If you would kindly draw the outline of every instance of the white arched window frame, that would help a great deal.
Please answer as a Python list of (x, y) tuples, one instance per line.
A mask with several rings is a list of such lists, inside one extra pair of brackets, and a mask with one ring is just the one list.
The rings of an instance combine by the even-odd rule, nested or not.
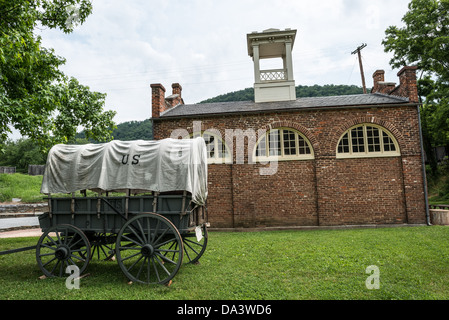
[(205, 132), (192, 134), (189, 136), (195, 138), (200, 136), (205, 140), (207, 152), (208, 162), (209, 164), (218, 163), (216, 164), (228, 163), (232, 163), (232, 154), (230, 150), (226, 144), (222, 139), (220, 135), (215, 132), (209, 131), (203, 131)]
[(349, 128), (340, 138), (337, 145), (336, 156), (338, 158), (352, 158), (375, 157), (391, 157), (400, 156), (400, 150), (397, 141), (389, 131), (381, 126), (369, 123), (363, 123)]
[(263, 162), (273, 160), (283, 161), (296, 160), (307, 160), (314, 159), (314, 153), (310, 141), (300, 132), (294, 129), (281, 127), (282, 128), (273, 129), (267, 132), (259, 138), (253, 153), (253, 157), (256, 161)]

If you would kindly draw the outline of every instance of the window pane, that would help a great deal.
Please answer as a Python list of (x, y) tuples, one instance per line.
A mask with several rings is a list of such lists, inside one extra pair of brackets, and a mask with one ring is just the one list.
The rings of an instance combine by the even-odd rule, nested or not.
[(346, 133), (341, 140), (338, 147), (338, 153), (349, 153), (349, 137), (348, 133)]
[(367, 134), (368, 152), (379, 152), (381, 151), (380, 146), (380, 142), (379, 129), (375, 127), (366, 126), (368, 127), (366, 128)]
[(269, 155), (272, 156), (280, 156), (281, 154), (281, 150), (280, 131), (278, 130), (271, 130), (268, 136), (269, 140)]
[(227, 154), (226, 150), (225, 145), (222, 143), (223, 142), (217, 139), (217, 148), (218, 158), (225, 158), (226, 156), (226, 152)]
[(203, 133), (203, 139), (204, 139), (206, 144), (207, 154), (208, 158), (215, 158), (215, 137), (211, 135), (205, 133), (204, 135)]
[(351, 131), (352, 145), (353, 153), (357, 153), (361, 152), (361, 153), (365, 152), (364, 141), (363, 130), (363, 126), (352, 129)]
[(266, 136), (264, 136), (260, 141), (257, 147), (256, 152), (256, 156), (266, 156)]
[(283, 135), (284, 151), (284, 155), (296, 155), (296, 143), (295, 136), (296, 136), (295, 132), (290, 131), (286, 130), (283, 130)]
[(307, 143), (304, 138), (298, 135), (298, 141), (299, 147), (298, 145), (299, 153), (300, 154), (311, 154), (311, 151), (308, 144)]
[(393, 141), (388, 135), (387, 133), (383, 132), (383, 137), (384, 151), (396, 151), (396, 148)]

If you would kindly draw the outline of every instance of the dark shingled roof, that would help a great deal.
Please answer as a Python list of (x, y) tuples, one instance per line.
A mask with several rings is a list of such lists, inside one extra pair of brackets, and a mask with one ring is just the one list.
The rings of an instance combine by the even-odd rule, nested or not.
[(406, 104), (409, 102), (408, 98), (404, 98), (396, 96), (390, 96), (377, 93), (372, 94), (364, 94), (337, 96), (311, 97), (299, 98), (293, 101), (268, 102), (260, 103), (256, 103), (251, 101), (222, 102), (198, 104), (181, 104), (170, 109), (161, 114), (160, 118), (184, 117), (197, 116), (204, 116), (222, 114), (236, 113), (285, 111), (292, 110), (298, 110), (316, 108), (348, 107), (357, 106), (377, 106), (395, 104)]

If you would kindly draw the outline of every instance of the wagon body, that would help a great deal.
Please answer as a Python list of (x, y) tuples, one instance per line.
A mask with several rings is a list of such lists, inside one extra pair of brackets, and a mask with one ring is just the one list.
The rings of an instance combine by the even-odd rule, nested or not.
[(192, 199), (190, 194), (186, 193), (180, 193), (172, 194), (139, 195), (133, 196), (77, 197), (58, 197), (48, 198), (49, 206), (50, 210), (38, 217), (41, 229), (45, 232), (51, 227), (62, 224), (69, 224), (77, 227), (84, 232), (118, 233), (123, 226), (124, 222), (138, 215), (148, 213), (156, 213), (163, 216), (176, 226), (180, 234), (192, 232), (194, 227), (199, 226), (207, 222), (206, 211), (203, 206), (195, 207), (192, 204)]

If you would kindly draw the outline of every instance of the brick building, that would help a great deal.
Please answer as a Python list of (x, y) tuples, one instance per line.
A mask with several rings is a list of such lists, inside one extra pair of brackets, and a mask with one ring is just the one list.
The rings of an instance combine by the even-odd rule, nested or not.
[[(255, 89), (255, 101), (196, 104), (183, 104), (181, 85), (173, 84), (172, 94), (166, 97), (166, 91), (162, 84), (152, 84), (152, 114), (154, 138), (185, 138), (202, 135), (207, 142), (209, 161), (209, 184), (208, 213), (211, 226), (218, 228), (291, 226), (323, 226), (389, 224), (423, 224), (428, 222), (420, 129), (415, 67), (405, 67), (398, 72), (399, 84), (385, 82), (383, 70), (376, 71), (373, 76), (373, 90), (367, 94), (328, 97), (296, 98), (291, 56), (297, 30), (268, 29), (263, 32), (247, 34), (248, 53), (254, 61)], [(281, 69), (260, 70), (260, 59), (278, 58), (282, 63)]]

